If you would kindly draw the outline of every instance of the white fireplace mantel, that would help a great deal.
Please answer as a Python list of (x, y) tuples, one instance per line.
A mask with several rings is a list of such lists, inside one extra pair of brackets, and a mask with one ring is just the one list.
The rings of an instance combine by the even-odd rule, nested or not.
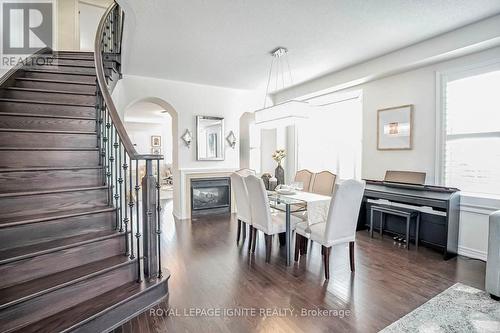
[[(191, 200), (190, 183), (191, 179), (196, 178), (205, 178), (228, 177), (235, 171), (238, 169), (234, 168), (180, 168), (179, 171), (179, 187), (180, 209), (179, 216), (175, 216), (179, 219), (187, 219), (191, 217)], [(231, 212), (235, 212), (234, 198), (231, 192)]]

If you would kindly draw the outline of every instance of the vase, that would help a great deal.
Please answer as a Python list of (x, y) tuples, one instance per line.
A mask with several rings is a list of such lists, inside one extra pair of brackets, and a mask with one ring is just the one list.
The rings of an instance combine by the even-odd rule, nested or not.
[(285, 184), (285, 176), (283, 166), (282, 168), (281, 164), (278, 164), (277, 168), (275, 170), (275, 177), (277, 180), (278, 185), (282, 185)]

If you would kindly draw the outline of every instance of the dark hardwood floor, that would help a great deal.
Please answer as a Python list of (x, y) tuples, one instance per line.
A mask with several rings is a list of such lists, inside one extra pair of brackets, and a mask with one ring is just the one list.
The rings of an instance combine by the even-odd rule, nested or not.
[[(484, 289), (485, 262), (460, 257), (443, 262), (441, 254), (422, 247), (417, 252), (413, 249), (409, 251), (394, 244), (390, 237), (370, 239), (366, 231), (358, 232), (355, 248), (356, 260), (356, 271), (352, 274), (349, 268), (348, 245), (333, 248), (331, 254), (329, 282), (323, 279), (321, 249), (318, 244), (310, 245), (307, 255), (302, 257), (299, 263), (286, 268), (283, 247), (280, 251), (277, 236), (273, 241), (273, 251), (270, 264), (265, 263), (264, 237), (260, 233), (255, 255), (248, 254), (246, 243), (236, 244), (237, 223), (229, 217), (208, 218), (195, 221), (173, 221), (167, 210), (163, 220), (162, 249), (163, 266), (171, 271), (169, 305), (163, 302), (154, 308), (157, 315), (146, 312), (117, 328), (115, 332), (333, 332), (376, 332), (398, 319), (457, 282)], [(213, 316), (209, 313), (197, 315), (193, 311), (239, 309), (255, 315), (241, 316), (235, 313), (224, 316)], [(281, 310), (283, 315), (262, 316), (260, 309)], [(338, 310), (338, 316), (332, 311), (330, 316), (318, 316), (316, 310)], [(303, 311), (312, 310), (309, 316), (302, 316)]]

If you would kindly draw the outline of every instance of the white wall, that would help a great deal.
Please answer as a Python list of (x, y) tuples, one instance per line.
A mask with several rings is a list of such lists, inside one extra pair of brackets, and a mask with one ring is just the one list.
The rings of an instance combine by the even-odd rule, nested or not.
[[(112, 96), (122, 117), (127, 107), (139, 101), (150, 98), (157, 98), (171, 105), (177, 115), (178, 137), (174, 139), (173, 144), (178, 150), (178, 171), (174, 170), (174, 180), (180, 178), (179, 170), (197, 169), (202, 170), (239, 169), (239, 131), (240, 118), (243, 113), (255, 110), (259, 107), (262, 101), (262, 97), (260, 93), (252, 91), (232, 89), (203, 85), (137, 76), (126, 75), (119, 81)], [(224, 117), (225, 121), (225, 129), (224, 138), (228, 135), (232, 129), (238, 141), (234, 149), (230, 147), (226, 140), (224, 139), (225, 149), (225, 161), (196, 161), (196, 119), (197, 115)], [(175, 190), (174, 196), (179, 197), (179, 203), (174, 199), (174, 216), (185, 216), (183, 198), (180, 198), (179, 185)], [(180, 138), (184, 133), (186, 129), (190, 130), (193, 136), (193, 142), (189, 149)]]
[(167, 165), (172, 165), (172, 131), (171, 118), (166, 116), (164, 122), (160, 123), (131, 122), (127, 120), (124, 124), (128, 134), (133, 144), (135, 144), (137, 152), (141, 154), (151, 154), (151, 136), (161, 136), (162, 150), (161, 152), (164, 157), (163, 163)]

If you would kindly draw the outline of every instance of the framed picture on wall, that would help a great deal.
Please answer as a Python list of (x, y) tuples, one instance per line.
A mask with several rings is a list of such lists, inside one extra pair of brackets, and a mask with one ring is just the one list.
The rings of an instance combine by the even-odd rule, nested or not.
[(153, 147), (152, 149), (151, 147), (151, 154), (154, 155), (161, 155), (161, 148), (157, 147)]
[(412, 149), (413, 113), (413, 105), (404, 105), (400, 106), (382, 109), (378, 110), (377, 115), (377, 150), (408, 150)]
[(161, 136), (151, 136), (151, 146), (154, 147), (161, 147)]

